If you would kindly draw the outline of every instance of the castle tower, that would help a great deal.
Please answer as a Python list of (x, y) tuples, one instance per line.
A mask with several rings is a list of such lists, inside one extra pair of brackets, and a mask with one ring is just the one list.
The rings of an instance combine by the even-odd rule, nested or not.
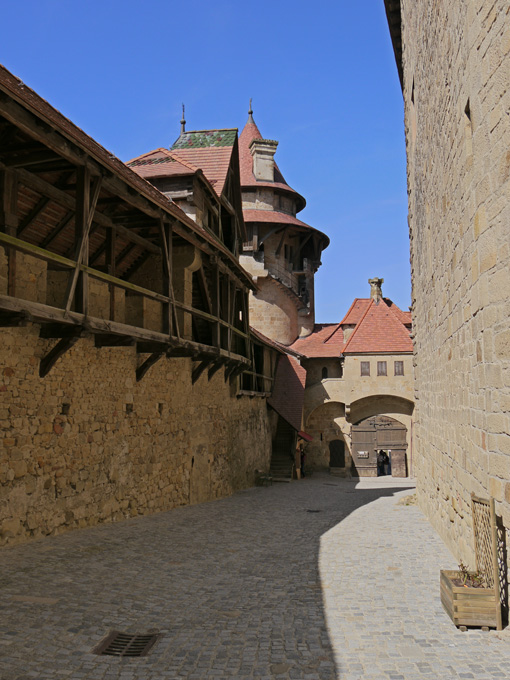
[(299, 337), (305, 337), (313, 331), (315, 322), (314, 303), (314, 275), (320, 265), (321, 252), (330, 244), (327, 236), (296, 218), (296, 214), (306, 206), (306, 200), (287, 184), (273, 158), (279, 142), (263, 138), (254, 120), (250, 102), (249, 118), (239, 138), (240, 167), (243, 213), (247, 234), (239, 261), (254, 278), (259, 290), (250, 296), (250, 324), (268, 337), (289, 346)]

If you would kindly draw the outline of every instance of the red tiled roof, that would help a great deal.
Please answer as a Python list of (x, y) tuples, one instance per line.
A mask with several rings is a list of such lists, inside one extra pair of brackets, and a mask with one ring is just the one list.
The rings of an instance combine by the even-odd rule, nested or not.
[(188, 163), (197, 168), (201, 169), (219, 197), (223, 192), (228, 171), (231, 163), (233, 150), (237, 141), (237, 130), (233, 129), (226, 130), (214, 130), (183, 132), (169, 150), (172, 156), (183, 163)]
[(179, 149), (172, 152), (179, 160), (190, 163), (201, 169), (206, 177), (214, 189), (219, 198), (223, 191), (232, 155), (232, 147), (211, 147), (209, 148), (201, 148)]
[(276, 163), (275, 164), (274, 182), (257, 180), (253, 173), (253, 159), (250, 150), (250, 144), (255, 139), (264, 139), (251, 116), (239, 136), (239, 147), (240, 167), (241, 185), (243, 188), (253, 186), (265, 186), (281, 190), (292, 193), (296, 197), (298, 205), (297, 206), (298, 211), (302, 210), (306, 205), (305, 199), (287, 184), (283, 176)]
[(339, 323), (335, 324), (315, 324), (313, 333), (304, 338), (300, 338), (291, 345), (291, 349), (296, 350), (308, 358), (328, 358), (326, 357), (338, 358), (343, 350), (344, 344), (343, 331)]
[(296, 359), (288, 355), (284, 355), (279, 358), (272, 395), (268, 400), (268, 404), (297, 431), (301, 431), (301, 425), (303, 408), (306, 377), (306, 371), (299, 363)]
[(341, 324), (354, 325), (358, 323), (361, 319), (365, 313), (370, 302), (370, 298), (361, 299), (359, 298), (355, 298), (352, 304), (347, 313), (341, 322)]
[(289, 214), (272, 210), (248, 209), (243, 210), (243, 215), (245, 222), (256, 222), (267, 223), (286, 224), (305, 228), (306, 229), (312, 229), (317, 232), (314, 228)]
[(130, 168), (140, 176), (146, 179), (174, 176), (192, 175), (199, 171), (199, 168), (184, 160), (176, 157), (173, 153), (166, 149), (161, 148), (146, 153), (131, 160), (126, 163)]
[(386, 299), (381, 299), (378, 305), (371, 299), (364, 315), (357, 325), (344, 348), (344, 353), (374, 353), (385, 352), (389, 353), (412, 352), (413, 348), (408, 329), (402, 323), (395, 310), (396, 305), (387, 303)]

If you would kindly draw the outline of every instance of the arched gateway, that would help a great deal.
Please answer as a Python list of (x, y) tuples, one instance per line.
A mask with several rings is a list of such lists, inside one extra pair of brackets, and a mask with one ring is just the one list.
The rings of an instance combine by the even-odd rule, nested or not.
[(353, 464), (359, 476), (377, 476), (377, 452), (381, 449), (391, 453), (391, 468), (393, 476), (402, 477), (407, 477), (407, 427), (397, 420), (388, 416), (379, 415), (364, 419), (353, 425), (351, 430), (352, 444), (352, 454)]

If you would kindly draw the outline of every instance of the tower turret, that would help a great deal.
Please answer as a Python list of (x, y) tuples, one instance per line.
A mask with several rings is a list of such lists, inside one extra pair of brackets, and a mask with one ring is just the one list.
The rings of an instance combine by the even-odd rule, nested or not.
[(278, 142), (263, 138), (253, 118), (253, 113), (250, 100), (249, 118), (239, 138), (240, 166), (243, 212), (247, 236), (240, 259), (241, 263), (254, 278), (258, 287), (258, 291), (250, 296), (250, 323), (267, 336), (289, 346), (299, 337), (305, 337), (313, 331), (315, 321), (314, 298), (314, 275), (320, 265), (321, 252), (328, 246), (329, 240), (326, 235), (298, 219), (295, 215), (307, 205), (305, 199), (287, 184), (274, 159)]

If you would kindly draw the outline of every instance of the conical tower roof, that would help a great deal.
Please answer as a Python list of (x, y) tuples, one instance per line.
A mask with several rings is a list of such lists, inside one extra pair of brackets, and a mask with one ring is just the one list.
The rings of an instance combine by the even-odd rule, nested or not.
[(274, 170), (274, 181), (263, 181), (256, 179), (253, 170), (253, 159), (250, 150), (250, 144), (255, 139), (264, 139), (253, 118), (253, 114), (250, 107), (249, 117), (246, 124), (243, 129), (239, 138), (240, 174), (242, 188), (266, 186), (275, 189), (279, 189), (293, 195), (296, 202), (296, 211), (299, 212), (306, 206), (306, 199), (288, 185), (276, 163)]

